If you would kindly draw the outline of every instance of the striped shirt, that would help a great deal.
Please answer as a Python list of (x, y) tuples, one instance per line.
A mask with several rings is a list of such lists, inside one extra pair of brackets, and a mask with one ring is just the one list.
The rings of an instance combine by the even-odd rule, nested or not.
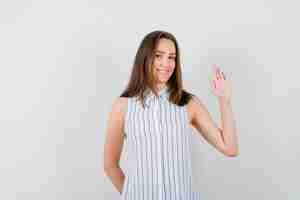
[(145, 98), (145, 108), (142, 107), (142, 103), (135, 97), (128, 98), (128, 105), (125, 120), (124, 130), (126, 137), (126, 144), (131, 146), (131, 151), (129, 152), (133, 158), (133, 167), (125, 176), (124, 185), (121, 194), (121, 200), (200, 200), (200, 193), (192, 190), (191, 142), (191, 136), (192, 132), (189, 126), (187, 110), (186, 106), (178, 106), (168, 101), (169, 93), (166, 86), (159, 91), (157, 97), (150, 89)]

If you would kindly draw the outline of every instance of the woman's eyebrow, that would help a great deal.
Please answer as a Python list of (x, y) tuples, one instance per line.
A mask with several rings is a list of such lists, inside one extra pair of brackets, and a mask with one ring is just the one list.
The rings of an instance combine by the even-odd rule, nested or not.
[[(156, 50), (156, 52), (166, 54), (166, 52), (158, 50)], [(176, 55), (176, 53), (171, 53), (168, 55)]]

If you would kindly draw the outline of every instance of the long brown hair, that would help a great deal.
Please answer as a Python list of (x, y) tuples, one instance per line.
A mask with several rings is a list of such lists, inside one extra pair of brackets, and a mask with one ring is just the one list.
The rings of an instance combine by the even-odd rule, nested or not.
[(175, 68), (173, 73), (169, 79), (166, 83), (170, 92), (169, 101), (177, 105), (182, 106), (186, 105), (190, 99), (194, 94), (189, 93), (183, 89), (182, 78), (181, 66), (180, 61), (180, 53), (178, 43), (175, 37), (171, 33), (164, 31), (153, 31), (145, 36), (140, 44), (136, 54), (129, 82), (126, 89), (119, 97), (131, 97), (138, 96), (139, 100), (144, 101), (145, 90), (148, 88), (152, 90), (155, 94), (154, 86), (153, 67), (154, 56), (155, 57), (154, 51), (156, 50), (159, 40), (162, 38), (168, 39), (174, 42), (176, 51)]

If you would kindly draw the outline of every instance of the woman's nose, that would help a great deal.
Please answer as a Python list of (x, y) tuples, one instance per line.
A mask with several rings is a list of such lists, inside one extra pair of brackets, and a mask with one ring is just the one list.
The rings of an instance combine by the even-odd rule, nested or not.
[(170, 62), (169, 59), (163, 59), (161, 63), (161, 66), (164, 67), (169, 67), (170, 66)]

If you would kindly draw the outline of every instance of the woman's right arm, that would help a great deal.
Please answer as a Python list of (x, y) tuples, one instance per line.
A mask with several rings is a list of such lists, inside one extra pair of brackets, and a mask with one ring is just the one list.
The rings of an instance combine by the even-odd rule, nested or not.
[(104, 169), (105, 173), (110, 179), (113, 184), (120, 193), (122, 193), (125, 177), (123, 172), (119, 165), (119, 163), (122, 151), (124, 139), (124, 117), (126, 112), (127, 104), (127, 98), (123, 97), (119, 97), (113, 102), (111, 110), (108, 117), (106, 133), (106, 139), (104, 147)]

